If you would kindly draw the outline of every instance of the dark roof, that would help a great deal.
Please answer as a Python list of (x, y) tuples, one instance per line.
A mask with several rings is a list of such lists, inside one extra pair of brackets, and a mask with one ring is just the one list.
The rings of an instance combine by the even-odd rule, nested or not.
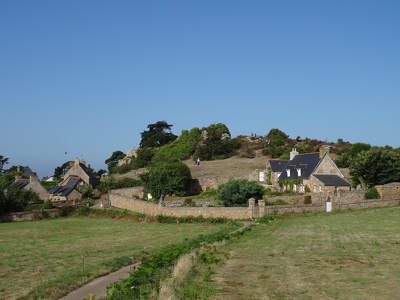
[(269, 163), (273, 172), (282, 172), (282, 171), (286, 165), (289, 160), (282, 160), (276, 159), (274, 160), (269, 160)]
[(84, 171), (90, 178), (96, 178), (89, 168), (84, 164), (83, 163), (79, 163), (80, 166)]
[(53, 186), (55, 187), (50, 188), (48, 192), (53, 195), (56, 194), (62, 196), (66, 196), (70, 194), (74, 189), (73, 187)]
[[(297, 155), (285, 165), (280, 176), (279, 175), (279, 180), (296, 179), (308, 179), (311, 175), (321, 160), (319, 152), (310, 153), (300, 154)], [(290, 176), (287, 176), (286, 169), (290, 169)], [(299, 177), (298, 174), (297, 169), (301, 169), (301, 174)]]
[(22, 189), (23, 188), (29, 184), (30, 182), (30, 180), (28, 179), (18, 179), (20, 180), (16, 180), (13, 184), (15, 186)]
[(350, 183), (345, 180), (339, 176), (337, 175), (327, 175), (317, 174), (313, 174), (314, 178), (315, 177), (327, 186), (350, 186)]
[(52, 187), (48, 190), (49, 194), (55, 194), (53, 193), (57, 192), (58, 189), (63, 188), (60, 186), (54, 186)]
[(74, 176), (70, 176), (65, 187), (68, 187), (75, 188), (81, 179), (80, 177)]

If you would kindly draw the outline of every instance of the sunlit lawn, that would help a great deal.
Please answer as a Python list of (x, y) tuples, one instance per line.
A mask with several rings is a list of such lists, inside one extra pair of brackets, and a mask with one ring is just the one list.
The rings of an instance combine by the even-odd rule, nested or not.
[[(222, 263), (211, 266), (212, 273), (211, 282), (204, 282), (202, 270), (190, 285), (191, 292), (206, 295), (208, 299), (400, 299), (400, 207), (392, 207), (330, 214), (326, 213), (308, 216), (299, 216), (282, 219), (267, 225), (259, 224), (243, 238), (234, 243), (229, 243), (218, 250), (227, 253), (229, 258)], [(206, 269), (198, 265), (199, 270)]]
[[(130, 256), (137, 260), (146, 252), (151, 252), (170, 243), (178, 243), (185, 238), (220, 230), (225, 225), (138, 223), (112, 219), (69, 218), (61, 219), (11, 223), (0, 223), (0, 299), (15, 299), (31, 292), (25, 299), (33, 298), (33, 291), (39, 290), (40, 299), (56, 299), (61, 295), (100, 275), (116, 269), (122, 264), (129, 264)], [(41, 272), (39, 277), (38, 271), (39, 267)]]

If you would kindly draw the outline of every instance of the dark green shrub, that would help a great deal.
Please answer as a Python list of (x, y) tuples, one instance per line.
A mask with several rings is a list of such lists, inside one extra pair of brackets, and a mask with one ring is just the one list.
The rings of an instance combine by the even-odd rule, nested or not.
[(217, 190), (218, 196), (219, 201), (225, 206), (246, 206), (248, 203), (248, 199), (252, 198), (261, 199), (263, 195), (264, 191), (264, 187), (256, 182), (250, 181), (246, 179), (231, 179), (225, 183), (220, 185)]
[(276, 218), (272, 216), (268, 215), (266, 215), (262, 217), (258, 219), (257, 218), (257, 223), (269, 223), (275, 220)]
[(54, 206), (53, 205), (51, 200), (47, 200), (42, 204), (42, 208), (45, 209), (50, 209)]
[(379, 193), (375, 187), (371, 188), (370, 188), (365, 195), (365, 199), (378, 199), (380, 198), (380, 194)]

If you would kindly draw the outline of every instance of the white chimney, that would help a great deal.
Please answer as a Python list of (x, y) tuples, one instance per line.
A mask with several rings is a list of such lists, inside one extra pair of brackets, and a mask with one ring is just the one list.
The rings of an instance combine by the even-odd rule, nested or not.
[(294, 157), (300, 153), (296, 151), (296, 147), (295, 149), (294, 147), (290, 153), (290, 160), (293, 160)]

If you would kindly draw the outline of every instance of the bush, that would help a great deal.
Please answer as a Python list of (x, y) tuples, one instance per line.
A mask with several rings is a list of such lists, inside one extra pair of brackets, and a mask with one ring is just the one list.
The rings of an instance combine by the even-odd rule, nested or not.
[(42, 208), (45, 209), (50, 209), (54, 206), (53, 205), (51, 200), (47, 200), (42, 204)]
[(246, 179), (231, 179), (225, 183), (220, 185), (217, 190), (218, 198), (224, 206), (246, 206), (249, 198), (256, 198), (261, 199), (264, 193), (264, 189), (261, 185), (256, 182), (250, 181)]
[(177, 195), (181, 196), (185, 195), (187, 191), (190, 186), (192, 179), (190, 170), (188, 166), (180, 162), (161, 162), (155, 166), (150, 168), (148, 172), (140, 174), (139, 176), (145, 186), (154, 198), (158, 198), (162, 195)]
[(365, 199), (378, 199), (380, 198), (380, 194), (379, 193), (375, 187), (372, 188), (371, 187), (365, 195)]

